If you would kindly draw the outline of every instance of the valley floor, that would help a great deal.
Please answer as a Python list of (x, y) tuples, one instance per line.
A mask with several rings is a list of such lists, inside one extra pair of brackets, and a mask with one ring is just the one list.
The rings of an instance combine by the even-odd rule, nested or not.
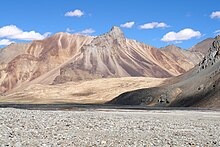
[(0, 108), (0, 144), (3, 146), (78, 146), (198, 146), (220, 146), (220, 111), (198, 110), (133, 110), (99, 109), (93, 110), (89, 109), (82, 111), (70, 111), (32, 110), (25, 110), (10, 108)]
[(10, 93), (5, 96), (0, 96), (0, 103), (10, 103), (31, 104), (38, 104), (71, 103), (88, 104), (94, 103), (98, 104), (107, 102), (111, 100), (121, 94), (128, 91), (144, 88), (155, 87), (165, 82), (165, 78), (138, 77), (124, 77), (122, 78), (109, 78), (97, 79), (86, 81), (72, 82), (61, 84), (54, 85), (34, 84), (24, 89), (22, 88), (14, 92)]

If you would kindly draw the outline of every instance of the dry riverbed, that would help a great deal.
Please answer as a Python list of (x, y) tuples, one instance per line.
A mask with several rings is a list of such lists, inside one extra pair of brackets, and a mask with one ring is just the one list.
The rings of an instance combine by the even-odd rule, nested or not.
[(200, 111), (166, 110), (104, 110), (73, 111), (53, 111), (31, 110), (27, 110), (8, 108), (0, 108), (0, 142), (1, 146), (63, 146), (216, 146), (220, 146), (220, 111)]

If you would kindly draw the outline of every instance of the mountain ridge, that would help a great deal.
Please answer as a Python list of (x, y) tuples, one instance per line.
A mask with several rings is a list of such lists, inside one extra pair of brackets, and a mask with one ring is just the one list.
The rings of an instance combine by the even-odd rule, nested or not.
[(214, 40), (214, 38), (208, 38), (196, 44), (187, 50), (195, 52), (200, 52), (204, 54), (206, 54), (208, 52), (209, 48)]
[[(203, 56), (199, 53), (191, 58), (180, 56), (184, 59), (173, 59), (175, 53), (166, 52), (149, 45), (133, 40), (125, 38), (123, 31), (117, 27), (113, 27), (109, 32), (96, 37), (80, 35), (81, 34), (58, 33), (43, 40), (36, 40), (21, 47), (17, 47), (16, 44), (6, 47), (7, 52), (10, 56), (11, 51), (18, 51), (6, 62), (6, 58), (0, 57), (1, 64), (0, 77), (0, 92), (7, 92), (18, 88), (24, 88), (33, 83), (56, 84), (73, 81), (86, 80), (90, 80), (98, 78), (129, 77), (132, 76), (155, 77), (170, 77), (180, 75), (195, 66), (196, 62)], [(190, 51), (185, 51), (190, 53)]]
[[(125, 38), (123, 33), (118, 27), (113, 27), (110, 32), (94, 38), (91, 44), (87, 45), (82, 48), (82, 54), (78, 57), (77, 61), (73, 61), (73, 62), (62, 69), (60, 75), (55, 80), (54, 84), (62, 83), (79, 79), (91, 79), (101, 77), (115, 77), (138, 76), (163, 77), (169, 77), (178, 75), (188, 70), (194, 66), (194, 63), (186, 61), (183, 63), (176, 63), (167, 53), (153, 47), (137, 41)], [(83, 77), (76, 76), (80, 73), (75, 73), (75, 71), (82, 72), (86, 75)], [(192, 57), (199, 60), (202, 55), (198, 53), (200, 55)], [(162, 59), (156, 59), (158, 55)], [(183, 68), (182, 69), (181, 64), (185, 64)], [(163, 63), (159, 62), (164, 59)], [(168, 67), (171, 70), (167, 70)], [(175, 64), (173, 65), (169, 63)]]

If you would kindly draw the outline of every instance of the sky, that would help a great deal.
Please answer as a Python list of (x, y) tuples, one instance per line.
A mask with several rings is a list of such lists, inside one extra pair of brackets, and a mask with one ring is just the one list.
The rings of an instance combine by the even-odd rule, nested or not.
[(28, 42), (34, 40), (40, 40), (59, 32), (67, 32), (72, 34), (77, 33), (94, 36), (100, 35), (109, 31), (113, 25), (121, 28), (127, 38), (134, 39), (159, 48), (170, 44), (174, 44), (178, 46), (186, 49), (207, 38), (214, 37), (218, 34), (220, 34), (220, 0), (18, 0), (1, 0), (0, 11), (0, 47), (16, 42)]

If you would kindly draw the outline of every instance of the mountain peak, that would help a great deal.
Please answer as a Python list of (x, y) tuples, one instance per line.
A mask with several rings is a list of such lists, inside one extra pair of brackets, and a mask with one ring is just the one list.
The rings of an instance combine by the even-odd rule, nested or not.
[(170, 44), (170, 45), (160, 48), (165, 51), (170, 51), (168, 52), (172, 51), (181, 50), (183, 49), (173, 44)]
[(220, 40), (220, 35), (217, 35), (215, 38), (215, 40)]
[(117, 26), (113, 26), (111, 29), (111, 31), (109, 33), (112, 37), (117, 39), (118, 38), (124, 38), (124, 34), (122, 30), (118, 27)]
[(113, 26), (111, 29), (111, 31), (121, 31), (122, 32), (120, 28), (116, 26)]
[(166, 47), (178, 48), (176, 45), (172, 44), (168, 45)]

